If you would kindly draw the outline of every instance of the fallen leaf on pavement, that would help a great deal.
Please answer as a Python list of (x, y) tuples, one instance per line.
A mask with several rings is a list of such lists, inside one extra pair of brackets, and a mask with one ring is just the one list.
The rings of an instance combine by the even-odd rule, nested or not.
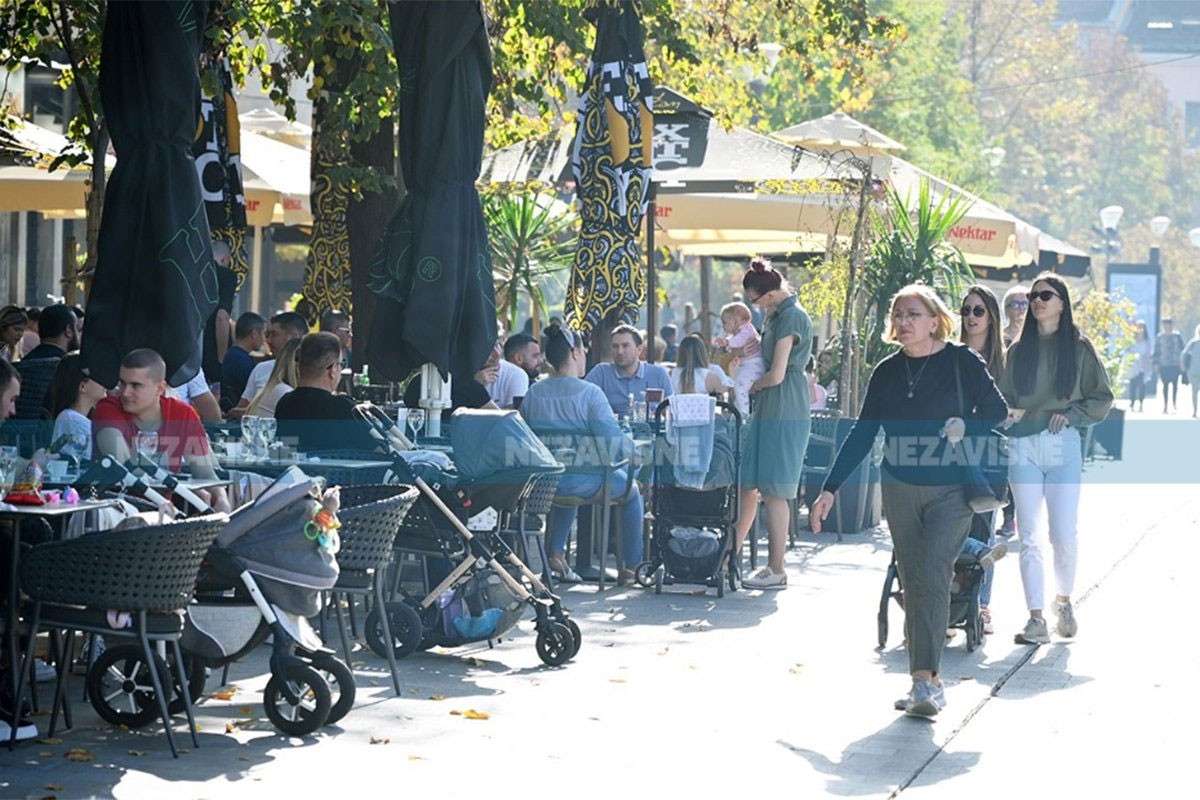
[(227, 722), (225, 728), (225, 732), (228, 734), (235, 732), (237, 730), (237, 726), (232, 722)]
[(71, 748), (65, 755), (66, 758), (74, 762), (89, 762), (94, 760), (94, 757), (91, 752), (83, 748)]
[(480, 667), (485, 666), (486, 662), (477, 658), (471, 657), (466, 660), (471, 666)]
[(64, 789), (63, 785), (49, 783), (44, 785), (44, 788), (51, 791), (60, 791)]
[(407, 760), (411, 761), (424, 760), (423, 757), (416, 755), (408, 755)]
[(623, 678), (613, 678), (608, 680), (611, 683), (615, 683), (622, 684), (628, 682)]
[(55, 755), (54, 751), (40, 751), (38, 754), (39, 757), (51, 757)]
[(237, 689), (234, 685), (217, 691), (210, 694), (210, 698), (227, 701), (231, 700), (236, 693)]
[(490, 714), (483, 712), (479, 712), (473, 709), (468, 709), (462, 716), (467, 719), (478, 720), (486, 720), (490, 719)]
[(370, 737), (369, 743), (373, 745), (380, 744), (386, 744), (390, 743), (390, 739), (386, 738), (376, 737)]
[(458, 710), (452, 710), (448, 713), (451, 715), (461, 716), (462, 712)]
[(129, 750), (128, 753), (129, 755), (137, 757), (144, 756), (146, 755), (146, 751), (134, 750)]
[(253, 714), (253, 709), (249, 707), (244, 707), (239, 709), (239, 713), (248, 716)]
[(40, 738), (35, 741), (38, 743), (48, 745), (52, 745), (63, 744), (63, 739), (56, 737), (46, 737), (44, 738)]
[(435, 701), (442, 701), (446, 698), (442, 695), (438, 695), (434, 694), (436, 695), (431, 695), (429, 699)]

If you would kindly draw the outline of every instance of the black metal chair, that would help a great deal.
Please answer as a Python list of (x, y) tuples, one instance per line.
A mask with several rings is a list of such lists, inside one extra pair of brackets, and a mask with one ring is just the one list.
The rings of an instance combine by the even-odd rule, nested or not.
[(28, 420), (37, 420), (46, 419), (49, 415), (44, 406), (54, 373), (62, 358), (39, 358), (19, 361), (12, 364), (20, 376), (21, 390), (15, 405), (15, 419)]
[[(179, 645), (185, 610), (193, 594), (202, 559), (228, 519), (223, 513), (164, 525), (107, 531), (35, 546), (23, 558), (21, 568), (21, 590), (33, 601), (27, 615), (29, 643), (17, 680), (16, 698), (22, 697), (24, 677), (29, 674), (36, 636), (40, 629), (83, 631), (104, 636), (107, 642), (122, 638), (138, 641), (173, 756), (179, 756), (168, 712), (170, 699), (163, 687), (179, 688), (194, 744), (198, 746), (194, 716), (185, 671), (179, 668), (175, 683), (166, 681), (169, 671), (151, 642), (170, 642), (175, 665), (185, 664)], [(69, 709), (66, 705), (66, 682), (70, 671), (72, 635), (67, 637), (66, 652), (60, 660), (49, 733), (53, 736), (60, 707), (70, 728)], [(131, 615), (127, 627), (114, 628), (109, 621), (114, 609)], [(15, 725), (10, 747), (15, 741)]]
[[(341, 547), (337, 554), (340, 573), (337, 583), (330, 593), (337, 620), (345, 662), (350, 665), (351, 646), (341, 600), (356, 595), (372, 598), (382, 627), (383, 641), (393, 641), (388, 612), (384, 613), (384, 586), (388, 566), (391, 561), (397, 531), (419, 494), (416, 488), (404, 485), (361, 485), (341, 488), (341, 505), (339, 512)], [(394, 651), (389, 647), (384, 647), (395, 692), (398, 697), (401, 691)]]
[[(561, 473), (556, 472), (539, 475), (533, 479), (533, 484), (529, 492), (523, 497), (516, 510), (509, 518), (509, 524), (502, 533), (515, 543), (514, 549), (522, 561), (532, 569), (529, 556), (531, 551), (537, 553), (542, 578), (547, 586), (554, 587), (545, 544), (546, 516), (550, 513), (559, 482), (561, 478)], [(536, 529), (528, 529), (528, 522), (531, 517), (540, 518), (540, 527)], [(511, 529), (511, 516), (516, 516), (516, 531)]]

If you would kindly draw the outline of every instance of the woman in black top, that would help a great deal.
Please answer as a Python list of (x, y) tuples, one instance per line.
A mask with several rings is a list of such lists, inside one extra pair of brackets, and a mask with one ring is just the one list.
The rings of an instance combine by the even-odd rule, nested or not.
[[(871, 376), (860, 416), (843, 445), (809, 517), (816, 533), (831, 508), (836, 490), (871, 449), (881, 426), (886, 433), (883, 472), (883, 502), (905, 598), (905, 629), (912, 682), (910, 694), (896, 705), (912, 716), (934, 716), (946, 703), (938, 668), (948, 623), (950, 588), (954, 562), (966, 538), (972, 513), (964, 495), (963, 451), (952, 446), (969, 434), (981, 433), (1006, 419), (1007, 407), (981, 359), (968, 348), (946, 342), (955, 326), (947, 307), (930, 287), (917, 284), (902, 288), (893, 299), (886, 341), (900, 344), (903, 349), (879, 362)], [(966, 420), (961, 417), (957, 384), (962, 383), (961, 407), (967, 409)]]

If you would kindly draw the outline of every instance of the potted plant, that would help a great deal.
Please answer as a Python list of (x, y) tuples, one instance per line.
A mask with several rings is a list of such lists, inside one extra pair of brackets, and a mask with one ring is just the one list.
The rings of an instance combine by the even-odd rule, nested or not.
[[(1135, 357), (1129, 351), (1134, 341), (1136, 306), (1129, 300), (1094, 288), (1083, 296), (1073, 309), (1074, 320), (1083, 334), (1092, 342), (1103, 365), (1114, 394), (1120, 394), (1119, 388), (1126, 379)], [(1125, 409), (1114, 404), (1104, 421), (1091, 427), (1084, 440), (1084, 457), (1095, 457), (1094, 445), (1099, 444), (1108, 458), (1117, 459), (1122, 458)]]

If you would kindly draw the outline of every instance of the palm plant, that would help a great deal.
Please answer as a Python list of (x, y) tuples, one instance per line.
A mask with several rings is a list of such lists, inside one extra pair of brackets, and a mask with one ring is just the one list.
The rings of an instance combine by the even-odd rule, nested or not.
[(509, 331), (515, 330), (520, 310), (522, 293), (531, 300), (535, 337), (540, 332), (541, 320), (547, 315), (546, 290), (548, 283), (561, 281), (559, 275), (570, 268), (573, 258), (576, 215), (550, 195), (531, 193), (518, 195), (496, 194), (483, 198), (483, 209), (488, 231), (493, 264), (497, 310)]
[(923, 283), (932, 286), (954, 307), (974, 278), (974, 274), (962, 253), (945, 239), (951, 229), (960, 222), (970, 208), (971, 201), (960, 195), (944, 195), (934, 204), (928, 181), (921, 180), (915, 208), (891, 186), (888, 190), (888, 205), (885, 213), (873, 216), (875, 243), (863, 266), (861, 280), (856, 293), (858, 308), (852, 309), (858, 324), (854, 326), (860, 345), (856, 352), (857, 369), (851, 367), (842, 371), (843, 382), (850, 380), (850, 391), (844, 394), (843, 408), (849, 411), (857, 410), (857, 388), (871, 368), (895, 348), (880, 339), (887, 326), (891, 299), (900, 288), (912, 283)]

